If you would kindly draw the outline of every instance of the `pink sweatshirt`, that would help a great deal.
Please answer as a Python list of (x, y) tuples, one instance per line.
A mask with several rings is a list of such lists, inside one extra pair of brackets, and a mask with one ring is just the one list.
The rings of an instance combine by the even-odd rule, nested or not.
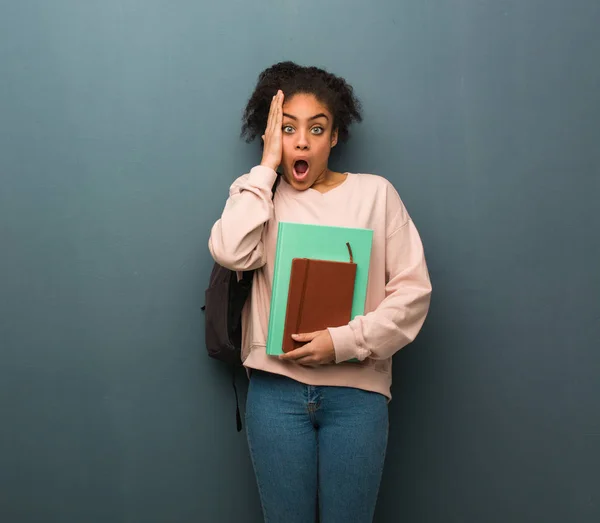
[[(313, 189), (299, 192), (283, 180), (279, 183), (273, 202), (271, 190), (277, 175), (275, 171), (258, 165), (233, 183), (222, 216), (213, 226), (209, 241), (209, 249), (216, 262), (230, 269), (239, 271), (256, 269), (251, 294), (243, 312), (242, 358), (246, 368), (258, 369), (287, 376), (305, 384), (347, 386), (380, 393), (391, 399), (391, 367), (393, 354), (414, 340), (421, 328), (429, 308), (431, 285), (419, 234), (398, 194), (390, 182), (380, 176), (350, 173), (342, 184), (323, 194)], [(266, 354), (266, 347), (278, 220), (314, 224), (366, 228), (374, 230), (365, 315), (354, 318), (348, 325), (329, 329), (333, 341), (337, 363), (313, 367), (282, 361)], [(359, 362), (346, 362), (355, 357)]]

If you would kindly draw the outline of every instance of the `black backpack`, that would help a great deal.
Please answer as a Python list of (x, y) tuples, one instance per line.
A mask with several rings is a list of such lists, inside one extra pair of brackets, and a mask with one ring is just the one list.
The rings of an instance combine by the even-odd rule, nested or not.
[(220, 265), (215, 263), (212, 269), (208, 288), (205, 292), (205, 338), (206, 349), (210, 357), (221, 361), (234, 367), (241, 366), (241, 347), (242, 327), (241, 320), (242, 310), (251, 290), (253, 275), (253, 271), (243, 271), (242, 279), (238, 281), (237, 273)]
[[(241, 367), (242, 310), (251, 290), (254, 270), (242, 272), (242, 278), (238, 281), (237, 272), (226, 268), (215, 262), (212, 269), (208, 287), (205, 292), (205, 304), (202, 308), (205, 313), (205, 341), (207, 353), (210, 357), (228, 364), (231, 368), (232, 374), (232, 380), (236, 401), (236, 417), (237, 431), (241, 431), (242, 427), (237, 390), (235, 383), (235, 376), (236, 368)], [(279, 175), (272, 188), (273, 198), (280, 179)]]

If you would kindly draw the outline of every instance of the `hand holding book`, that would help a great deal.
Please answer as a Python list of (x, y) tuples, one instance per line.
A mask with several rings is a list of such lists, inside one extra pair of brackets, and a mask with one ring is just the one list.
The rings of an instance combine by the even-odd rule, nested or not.
[(305, 345), (279, 356), (280, 360), (294, 361), (299, 364), (312, 366), (313, 365), (321, 365), (335, 363), (335, 353), (333, 343), (329, 331), (325, 329), (317, 332), (296, 334), (292, 335), (294, 340), (301, 343), (305, 343)]

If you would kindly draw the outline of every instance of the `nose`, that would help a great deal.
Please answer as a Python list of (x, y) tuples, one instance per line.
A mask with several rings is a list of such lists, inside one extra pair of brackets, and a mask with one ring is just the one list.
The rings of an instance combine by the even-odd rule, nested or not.
[(296, 147), (297, 150), (308, 150), (310, 147), (310, 145), (306, 131), (302, 130), (296, 133), (297, 138)]

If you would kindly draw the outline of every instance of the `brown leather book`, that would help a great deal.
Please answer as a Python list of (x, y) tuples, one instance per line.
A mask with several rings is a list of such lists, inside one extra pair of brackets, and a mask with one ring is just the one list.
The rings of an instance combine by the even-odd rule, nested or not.
[(353, 300), (357, 265), (353, 262), (343, 262), (320, 260), (304, 258), (293, 258), (292, 264), (284, 330), (283, 351), (287, 353), (305, 344), (292, 339), (291, 334), (310, 333), (332, 327), (345, 326), (351, 319), (352, 304)]

